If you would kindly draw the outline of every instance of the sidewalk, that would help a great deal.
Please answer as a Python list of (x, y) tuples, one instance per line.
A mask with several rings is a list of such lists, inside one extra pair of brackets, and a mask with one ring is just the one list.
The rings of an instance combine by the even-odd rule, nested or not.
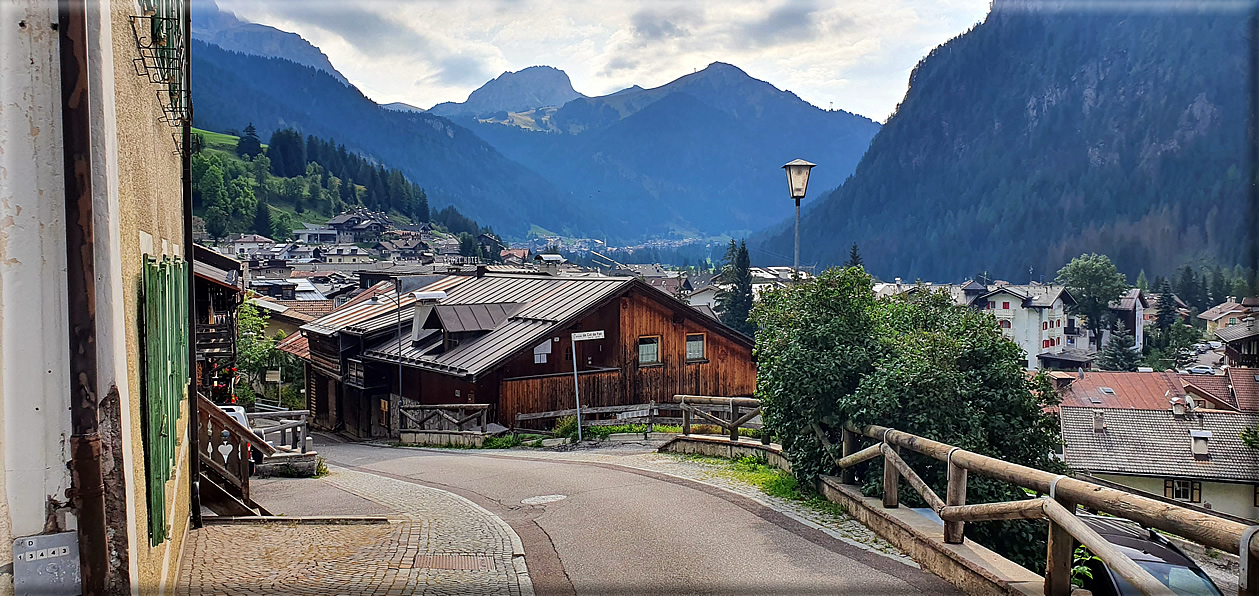
[[(503, 520), (467, 500), (447, 492), (379, 476), (332, 467), (330, 476), (317, 479), (255, 479), (254, 496), (272, 512), (295, 520), (289, 521), (211, 525), (191, 532), (184, 555), (178, 587), (178, 594), (342, 594), (365, 595), (421, 594), (447, 595), (468, 594), (531, 596), (533, 592), (519, 539)], [(386, 516), (386, 520), (344, 523), (296, 519), (302, 516), (374, 516)]]

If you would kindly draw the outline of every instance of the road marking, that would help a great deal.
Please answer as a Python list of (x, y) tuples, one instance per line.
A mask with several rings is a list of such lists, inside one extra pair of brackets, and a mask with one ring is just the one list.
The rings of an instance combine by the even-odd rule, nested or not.
[(539, 505), (558, 501), (566, 499), (567, 495), (556, 494), (551, 495), (546, 495), (531, 497), (522, 500), (521, 503), (527, 505)]

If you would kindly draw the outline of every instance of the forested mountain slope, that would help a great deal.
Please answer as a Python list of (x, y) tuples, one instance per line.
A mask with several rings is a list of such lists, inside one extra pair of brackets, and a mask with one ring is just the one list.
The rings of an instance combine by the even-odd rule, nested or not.
[(193, 93), (196, 127), (220, 131), (240, 128), (251, 121), (265, 140), (276, 129), (294, 127), (305, 135), (334, 139), (338, 143), (399, 170), (425, 190), (433, 209), (452, 203), (464, 214), (509, 236), (523, 236), (533, 223), (558, 231), (573, 229), (583, 221), (575, 202), (541, 177), (509, 159), (464, 128), (436, 115), (389, 110), (372, 102), (352, 86), (342, 84), (327, 73), (285, 60), (246, 55), (193, 41)]
[[(1048, 278), (1074, 255), (1094, 251), (1108, 254), (1133, 280), (1139, 269), (1165, 274), (1184, 262), (1205, 259), (1229, 265), (1243, 262), (1254, 222), (1246, 194), (1247, 52), (1244, 14), (1213, 8), (1198, 12), (1189, 4), (1133, 3), (1130, 9), (1113, 2), (1082, 12), (1051, 10), (1042, 1), (997, 1), (985, 22), (931, 52), (915, 69), (905, 101), (873, 141), (852, 178), (805, 213), (801, 235), (802, 262), (829, 265), (843, 263), (853, 242), (858, 243), (868, 269), (878, 275), (949, 281), (984, 271), (1013, 280)], [(784, 222), (765, 234), (758, 243), (774, 253), (791, 254), (792, 228)]]

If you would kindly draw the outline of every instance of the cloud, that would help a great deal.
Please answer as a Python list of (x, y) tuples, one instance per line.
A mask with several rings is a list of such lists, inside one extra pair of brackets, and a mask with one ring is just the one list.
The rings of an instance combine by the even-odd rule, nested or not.
[(811, 2), (789, 2), (772, 10), (763, 18), (744, 25), (741, 32), (749, 40), (760, 47), (784, 43), (799, 43), (813, 41), (820, 31), (818, 19), (815, 14), (820, 8)]
[(375, 3), (362, 4), (327, 2), (277, 2), (271, 8), (277, 16), (295, 23), (315, 26), (340, 37), (351, 45), (368, 54), (397, 56), (429, 51), (432, 45), (428, 37), (405, 25), (367, 8)]
[(631, 16), (631, 24), (635, 37), (647, 41), (656, 41), (689, 36), (691, 32), (687, 27), (688, 21), (699, 20), (693, 13), (678, 11), (672, 14), (664, 14), (651, 11), (641, 11)]
[(494, 76), (492, 72), (482, 58), (468, 54), (461, 53), (448, 56), (437, 61), (438, 71), (429, 77), (428, 80), (447, 85), (466, 85), (479, 86)]

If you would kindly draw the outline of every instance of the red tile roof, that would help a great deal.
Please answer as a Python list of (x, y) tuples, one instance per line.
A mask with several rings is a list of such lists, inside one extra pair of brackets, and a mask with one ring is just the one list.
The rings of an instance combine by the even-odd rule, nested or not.
[(1231, 384), (1238, 407), (1245, 412), (1259, 412), (1259, 368), (1251, 368), (1237, 367), (1228, 369), (1226, 374)]
[[(1180, 381), (1174, 373), (1160, 372), (1151, 373), (1131, 372), (1086, 372), (1083, 378), (1074, 379), (1069, 385), (1060, 390), (1063, 398), (1062, 405), (1067, 406), (1152, 410), (1166, 410), (1170, 408), (1170, 397), (1186, 395)], [(1110, 388), (1114, 393), (1103, 392), (1102, 388)]]
[(309, 360), (309, 345), (307, 337), (299, 331), (287, 337), (276, 345), (277, 349), (294, 355), (305, 360)]
[(1235, 408), (1237, 404), (1230, 388), (1230, 384), (1227, 377), (1222, 375), (1197, 375), (1183, 374), (1178, 376), (1186, 390), (1200, 395), (1204, 398), (1223, 403)]

